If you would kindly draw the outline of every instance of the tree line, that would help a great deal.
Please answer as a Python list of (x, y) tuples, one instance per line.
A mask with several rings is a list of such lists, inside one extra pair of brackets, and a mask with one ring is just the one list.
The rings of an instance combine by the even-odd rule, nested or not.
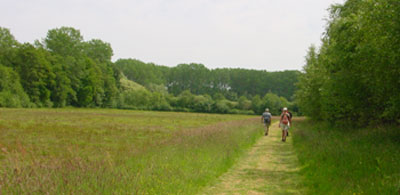
[(188, 89), (191, 93), (198, 94), (211, 94), (220, 93), (232, 100), (236, 100), (240, 96), (252, 97), (256, 95), (262, 96), (269, 92), (274, 93), (291, 101), (295, 90), (295, 84), (300, 73), (301, 72), (297, 71), (269, 72), (262, 70), (258, 70), (222, 68), (210, 70), (202, 64), (180, 64), (174, 67), (159, 66), (152, 63), (145, 63), (139, 60), (133, 59), (120, 59), (114, 63), (123, 73), (127, 78), (151, 89), (151, 85), (161, 85), (166, 87), (171, 94), (178, 95)]
[(322, 46), (318, 48), (311, 46), (306, 57), (306, 63), (303, 74), (299, 77), (298, 90), (296, 94), (296, 100), (303, 113), (317, 120), (324, 120), (337, 125), (351, 124), (359, 126), (364, 126), (374, 123), (400, 123), (400, 4), (398, 0), (372, 0), (368, 1), (348, 0), (342, 4), (333, 5), (330, 9), (330, 14), (322, 41)]
[(115, 103), (115, 98), (118, 93), (119, 73), (115, 68), (111, 62), (112, 50), (109, 44), (97, 39), (84, 42), (79, 30), (67, 27), (63, 27), (58, 29), (48, 30), (47, 37), (40, 41), (35, 41), (35, 44), (17, 42), (8, 29), (0, 28), (0, 90), (0, 105), (11, 107), (62, 107), (66, 106), (87, 107), (112, 107)]
[(241, 69), (217, 69), (211, 70), (200, 64), (180, 64), (174, 67), (163, 66), (132, 59), (122, 59), (112, 62), (113, 51), (110, 44), (98, 39), (85, 41), (79, 30), (69, 27), (63, 27), (49, 30), (46, 37), (33, 43), (19, 43), (7, 28), (0, 28), (0, 107), (63, 107), (67, 106), (80, 107), (95, 107), (137, 109), (227, 113), (258, 114), (262, 112), (265, 107), (270, 107), (274, 114), (278, 114), (282, 106), (289, 106), (297, 111), (296, 105), (291, 102), (294, 93), (299, 71), (269, 72), (265, 71)]

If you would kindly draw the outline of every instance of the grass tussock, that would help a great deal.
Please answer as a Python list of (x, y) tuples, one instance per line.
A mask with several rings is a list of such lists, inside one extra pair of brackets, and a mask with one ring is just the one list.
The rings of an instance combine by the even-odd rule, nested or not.
[(262, 136), (263, 129), (258, 120), (248, 116), (153, 112), (87, 109), (0, 109), (0, 194), (23, 194), (27, 193), (52, 194), (193, 194), (230, 168), (240, 154), (254, 143), (258, 137)]
[(399, 127), (391, 126), (385, 126), (373, 128), (355, 129), (350, 128), (344, 129), (333, 128), (321, 123), (316, 123), (306, 120), (296, 122), (294, 128), (294, 147), (296, 148), (300, 162), (303, 166), (302, 173), (305, 177), (304, 185), (309, 189), (309, 194), (396, 194), (400, 193), (400, 135)]

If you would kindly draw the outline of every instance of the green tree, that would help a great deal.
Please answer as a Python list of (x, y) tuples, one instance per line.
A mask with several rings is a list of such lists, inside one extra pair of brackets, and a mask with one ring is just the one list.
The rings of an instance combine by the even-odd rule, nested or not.
[(205, 113), (211, 112), (212, 108), (212, 106), (214, 102), (211, 97), (212, 96), (206, 95), (198, 95), (193, 98), (193, 110), (196, 112), (207, 112)]
[[(262, 102), (261, 104), (263, 109), (268, 108), (270, 109), (271, 114), (275, 115), (279, 115), (281, 112), (281, 108), (285, 107), (284, 106), (284, 105), (281, 98), (284, 98), (279, 96), (273, 93), (268, 93), (262, 98)], [(287, 103), (287, 101), (288, 100), (284, 99), (285, 103)]]
[(49, 50), (51, 52), (60, 55), (64, 57), (69, 56), (74, 56), (74, 57), (82, 55), (83, 47), (83, 38), (79, 30), (75, 29), (71, 27), (63, 27), (54, 29), (48, 31), (47, 36), (44, 40), (44, 44), (45, 48)]
[(154, 65), (156, 64), (149, 63), (147, 64), (141, 61), (134, 59), (120, 59), (115, 62), (116, 65), (123, 73), (127, 78), (140, 84), (147, 87), (153, 84), (161, 85), (165, 85), (166, 81), (166, 76), (165, 67), (159, 66)]
[(13, 66), (13, 62), (16, 55), (16, 51), (19, 44), (15, 39), (13, 35), (10, 33), (9, 29), (0, 27), (0, 64), (2, 64), (6, 66), (11, 67)]
[(52, 68), (51, 68), (54, 75), (53, 78), (52, 76), (53, 80), (51, 83), (48, 88), (51, 92), (50, 98), (53, 103), (54, 108), (55, 107), (63, 107), (67, 105), (68, 104), (67, 100), (68, 96), (75, 93), (70, 86), (71, 82), (66, 71), (65, 72), (66, 67), (63, 64), (59, 63), (61, 60), (57, 58), (63, 58), (61, 57), (56, 55), (52, 55), (44, 50), (43, 48), (39, 48), (45, 55), (48, 62), (51, 64)]
[(94, 39), (84, 43), (84, 51), (87, 57), (94, 61), (93, 65), (94, 71), (97, 75), (94, 75), (92, 79), (97, 79), (96, 83), (102, 85), (97, 87), (96, 96), (95, 94), (96, 100), (96, 105), (104, 107), (112, 107), (115, 103), (115, 99), (117, 95), (118, 89), (118, 84), (116, 79), (120, 79), (120, 75), (115, 75), (115, 71), (119, 71), (114, 67), (115, 65), (111, 62), (111, 58), (113, 54), (113, 51), (110, 44), (97, 39)]
[(172, 68), (168, 76), (168, 81), (167, 85), (169, 92), (170, 92), (176, 95), (188, 89), (191, 93), (198, 94), (208, 93), (209, 91), (211, 81), (209, 77), (210, 73), (209, 69), (207, 69), (204, 65), (200, 64), (195, 64), (180, 64), (176, 67)]
[(251, 104), (253, 103), (244, 96), (241, 96), (238, 100), (238, 109), (243, 110), (250, 110), (252, 105)]
[(303, 113), (316, 119), (322, 119), (321, 100), (321, 96), (322, 86), (325, 80), (323, 67), (318, 63), (318, 55), (315, 46), (311, 46), (308, 51), (306, 58), (306, 64), (303, 68), (304, 74), (300, 75), (299, 80), (297, 84), (298, 90), (295, 95), (296, 97), (296, 101), (300, 107)]
[(179, 94), (177, 102), (177, 106), (181, 108), (185, 108), (192, 109), (194, 108), (194, 104), (193, 106), (194, 101), (193, 101), (195, 96), (188, 90), (186, 90)]
[(29, 96), (32, 103), (33, 103), (40, 107), (45, 106), (52, 106), (52, 103), (50, 99), (51, 92), (50, 89), (55, 83), (54, 82), (55, 77), (56, 77), (52, 71), (50, 62), (46, 58), (45, 51), (34, 48), (31, 44), (26, 43), (20, 47), (17, 54), (16, 67), (15, 67), (21, 78), (22, 78), (21, 83), (24, 89)]
[(111, 62), (111, 58), (113, 55), (113, 51), (110, 44), (98, 39), (93, 39), (91, 40), (83, 43), (83, 50), (86, 55), (87, 56), (98, 63), (106, 63)]
[(333, 5), (330, 10), (330, 16), (327, 27), (319, 53), (310, 50), (306, 60), (305, 73), (300, 79), (299, 90), (296, 94), (298, 104), (303, 111), (314, 118), (329, 120), (333, 124), (348, 124), (364, 126), (372, 122), (400, 122), (400, 115), (397, 111), (400, 107), (400, 96), (391, 94), (400, 94), (400, 89), (398, 85), (400, 78), (400, 60), (399, 56), (400, 46), (399, 20), (400, 16), (400, 4), (394, 0), (377, 0), (363, 1), (349, 0), (341, 4)]
[(262, 114), (265, 108), (264, 109), (262, 101), (259, 95), (255, 95), (252, 99), (252, 106), (251, 104), (252, 110), (253, 110), (255, 114)]
[(10, 68), (2, 65), (0, 63), (0, 107), (28, 107), (30, 102), (29, 103), (29, 98), (28, 96), (24, 91), (20, 83), (20, 79), (17, 73)]

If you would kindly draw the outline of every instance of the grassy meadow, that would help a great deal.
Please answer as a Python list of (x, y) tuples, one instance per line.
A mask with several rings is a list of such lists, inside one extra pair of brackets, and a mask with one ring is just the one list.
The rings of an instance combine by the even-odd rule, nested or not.
[(113, 194), (190, 194), (198, 192), (203, 187), (230, 168), (235, 161), (245, 149), (251, 146), (264, 133), (258, 117), (234, 115), (135, 111), (103, 109), (71, 109), (0, 109), (0, 194), (22, 194), (26, 193), (41, 194), (97, 194), (102, 193)]
[(322, 123), (313, 123), (310, 121), (295, 121), (293, 135), (294, 147), (297, 151), (299, 160), (303, 167), (301, 172), (305, 179), (304, 185), (309, 194), (400, 194), (400, 134), (399, 127), (391, 126), (385, 126), (373, 128), (356, 129), (352, 128), (334, 128)]

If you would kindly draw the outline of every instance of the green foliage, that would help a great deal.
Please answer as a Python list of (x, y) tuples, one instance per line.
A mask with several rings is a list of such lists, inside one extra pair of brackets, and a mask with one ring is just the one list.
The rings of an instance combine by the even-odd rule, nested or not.
[(152, 110), (171, 111), (172, 107), (168, 101), (168, 93), (161, 93), (157, 91), (152, 92), (148, 90), (142, 86), (132, 81), (128, 80), (125, 77), (121, 82), (122, 86), (124, 90), (120, 93), (118, 105), (119, 108), (132, 109)]
[(192, 93), (196, 94), (200, 94), (207, 93), (210, 85), (209, 80), (210, 71), (204, 65), (200, 64), (180, 64), (171, 69), (168, 77), (168, 81), (167, 85), (169, 90), (172, 94), (176, 95), (180, 93), (185, 90), (189, 90)]
[(224, 95), (221, 93), (216, 93), (213, 95), (213, 99), (216, 101), (225, 100), (226, 99)]
[(321, 100), (321, 93), (322, 87), (324, 80), (324, 70), (322, 66), (318, 62), (317, 52), (315, 47), (311, 46), (306, 57), (306, 64), (304, 67), (304, 74), (300, 74), (299, 81), (297, 84), (298, 90), (295, 95), (296, 97), (296, 101), (300, 108), (302, 112), (306, 115), (316, 119), (322, 119)]
[(213, 100), (210, 95), (196, 95), (198, 96), (194, 96), (193, 101), (193, 110), (196, 112), (204, 112), (208, 113), (212, 111), (212, 105), (214, 101)]
[[(287, 100), (284, 98), (283, 97), (281, 98), (275, 94), (271, 93), (268, 93), (263, 97), (262, 102), (263, 108), (269, 108), (271, 114), (276, 115), (280, 115), (283, 107), (287, 107)], [(261, 111), (264, 112), (264, 110)]]
[(165, 84), (165, 76), (163, 72), (162, 73), (163, 68), (155, 65), (153, 64), (147, 64), (141, 61), (134, 59), (120, 59), (115, 62), (115, 64), (123, 73), (128, 79), (138, 83), (144, 86), (146, 86), (152, 84)]
[(148, 108), (152, 105), (151, 98), (152, 100), (152, 95), (149, 91), (145, 90), (136, 90), (134, 91), (126, 91), (122, 92), (121, 97), (122, 95), (122, 102), (123, 107), (129, 108), (140, 109), (150, 109)]
[(31, 104), (30, 103), (28, 96), (24, 91), (20, 83), (20, 80), (18, 74), (10, 68), (4, 66), (0, 64), (0, 107), (27, 107)]
[[(119, 59), (115, 63), (111, 62), (113, 51), (110, 44), (98, 39), (85, 41), (79, 30), (69, 27), (61, 27), (49, 30), (46, 37), (41, 41), (36, 40), (33, 45), (28, 43), (19, 44), (10, 33), (8, 29), (0, 28), (0, 62), (18, 73), (23, 88), (32, 103), (31, 106), (44, 107), (63, 107), (67, 106), (84, 107), (107, 107), (132, 109), (165, 110), (224, 113), (259, 114), (268, 106), (272, 104), (268, 98), (259, 99), (254, 103), (249, 99), (254, 99), (253, 96), (263, 96), (266, 92), (275, 93), (278, 100), (274, 109), (277, 113), (281, 106), (288, 104), (286, 99), (291, 99), (298, 71), (273, 72), (239, 69), (219, 69), (211, 70), (200, 64), (180, 64), (172, 68), (143, 62), (133, 59)], [(18, 106), (15, 102), (6, 106)], [(3, 97), (11, 97), (9, 93)], [(24, 102), (23, 106), (28, 106)]]
[(179, 94), (177, 101), (177, 107), (183, 108), (187, 107), (185, 108), (193, 108), (193, 102), (194, 96), (189, 90), (185, 90), (187, 91), (184, 91), (180, 94)]
[(9, 29), (4, 28), (0, 27), (0, 64), (11, 67), (16, 53), (16, 48), (18, 47), (19, 43), (15, 40), (14, 36), (10, 33)]
[(138, 60), (130, 59), (120, 59), (115, 63), (119, 68), (129, 79), (149, 88), (150, 84), (164, 85), (171, 94), (178, 95), (187, 90), (196, 95), (205, 94), (213, 95), (219, 93), (230, 100), (237, 101), (238, 96), (263, 95), (268, 91), (291, 100), (295, 89), (294, 83), (297, 82), (298, 71), (271, 72), (253, 70), (239, 69), (220, 69), (210, 70), (201, 64), (180, 64), (175, 67), (170, 68), (149, 63), (147, 64)]
[(71, 85), (71, 81), (66, 71), (64, 71), (64, 65), (59, 63), (59, 60), (52, 56), (48, 56), (49, 62), (53, 65), (52, 69), (55, 76), (51, 86), (49, 86), (49, 90), (51, 90), (51, 97), (50, 95), (51, 101), (55, 104), (52, 106), (57, 107), (63, 107), (70, 103), (68, 101), (68, 96), (73, 96), (76, 92), (72, 90)]
[(299, 105), (307, 115), (317, 119), (324, 119), (336, 124), (353, 124), (362, 126), (377, 122), (400, 122), (400, 98), (400, 86), (400, 35), (399, 31), (400, 5), (396, 0), (382, 0), (360, 1), (348, 0), (344, 4), (332, 6), (326, 32), (320, 49), (317, 53), (316, 48), (311, 48), (306, 58), (305, 75), (300, 78), (299, 89), (297, 96)]
[(217, 100), (213, 105), (213, 109), (212, 107), (213, 112), (218, 113), (234, 113), (236, 112), (232, 110), (237, 106), (237, 103), (235, 102), (224, 99), (225, 100)]
[(53, 67), (54, 73), (57, 78), (54, 82), (58, 87), (52, 87), (53, 91), (51, 99), (54, 101), (56, 107), (62, 107), (66, 105), (70, 105), (84, 107), (112, 107), (116, 106), (116, 98), (118, 95), (118, 89), (120, 77), (118, 71), (111, 62), (111, 57), (113, 54), (110, 44), (96, 39), (84, 42), (79, 30), (69, 27), (62, 27), (55, 29), (49, 30), (47, 36), (44, 40), (42, 45), (44, 49), (50, 52), (49, 58)]
[(241, 96), (238, 100), (238, 109), (243, 110), (250, 110), (251, 108), (251, 103), (253, 103), (244, 96)]
[(47, 36), (44, 40), (44, 44), (46, 49), (53, 53), (60, 55), (64, 57), (71, 56), (75, 57), (76, 56), (82, 55), (83, 47), (83, 38), (81, 34), (80, 35), (80, 31), (70, 27), (63, 27), (54, 29), (48, 31)]
[(123, 91), (138, 90), (144, 89), (146, 88), (141, 85), (133, 81), (128, 79), (123, 75), (120, 81), (121, 87), (121, 88)]
[(16, 62), (15, 69), (19, 74), (22, 79), (21, 83), (24, 89), (29, 96), (32, 103), (33, 103), (40, 107), (45, 106), (52, 106), (52, 102), (50, 100), (51, 91), (48, 89), (53, 85), (53, 81), (56, 77), (52, 71), (50, 62), (46, 58), (45, 51), (36, 49), (32, 45), (28, 44), (24, 44), (19, 48), (15, 62)]
[(296, 121), (293, 127), (293, 143), (298, 155), (299, 161), (303, 167), (301, 172), (304, 177), (303, 185), (309, 190), (305, 194), (397, 194), (400, 187), (400, 173), (399, 175), (400, 157), (400, 132), (398, 126), (384, 126), (371, 128), (355, 129), (353, 125), (348, 128), (334, 128), (324, 123), (312, 121)]
[(151, 107), (149, 107), (153, 110), (166, 111), (172, 111), (173, 109), (167, 99), (168, 94), (156, 92), (153, 92), (151, 98)]
[(254, 112), (254, 113), (258, 114), (262, 114), (263, 113), (265, 108), (263, 108), (263, 104), (261, 99), (259, 95), (257, 95), (252, 98), (252, 103), (251, 107)]
[[(236, 93), (240, 96), (257, 95), (263, 96), (267, 92), (271, 92), (284, 97), (287, 99), (291, 99), (295, 89), (294, 83), (298, 82), (297, 81), (298, 71), (269, 72), (263, 71), (240, 69), (215, 69), (217, 80), (215, 83), (219, 84), (213, 88), (219, 88), (224, 89), (227, 91), (232, 91)], [(222, 81), (219, 77), (225, 78)]]
[(113, 56), (113, 51), (110, 44), (98, 39), (94, 39), (84, 43), (84, 51), (85, 53), (89, 58), (97, 60), (100, 63), (106, 63), (111, 61), (111, 57)]

